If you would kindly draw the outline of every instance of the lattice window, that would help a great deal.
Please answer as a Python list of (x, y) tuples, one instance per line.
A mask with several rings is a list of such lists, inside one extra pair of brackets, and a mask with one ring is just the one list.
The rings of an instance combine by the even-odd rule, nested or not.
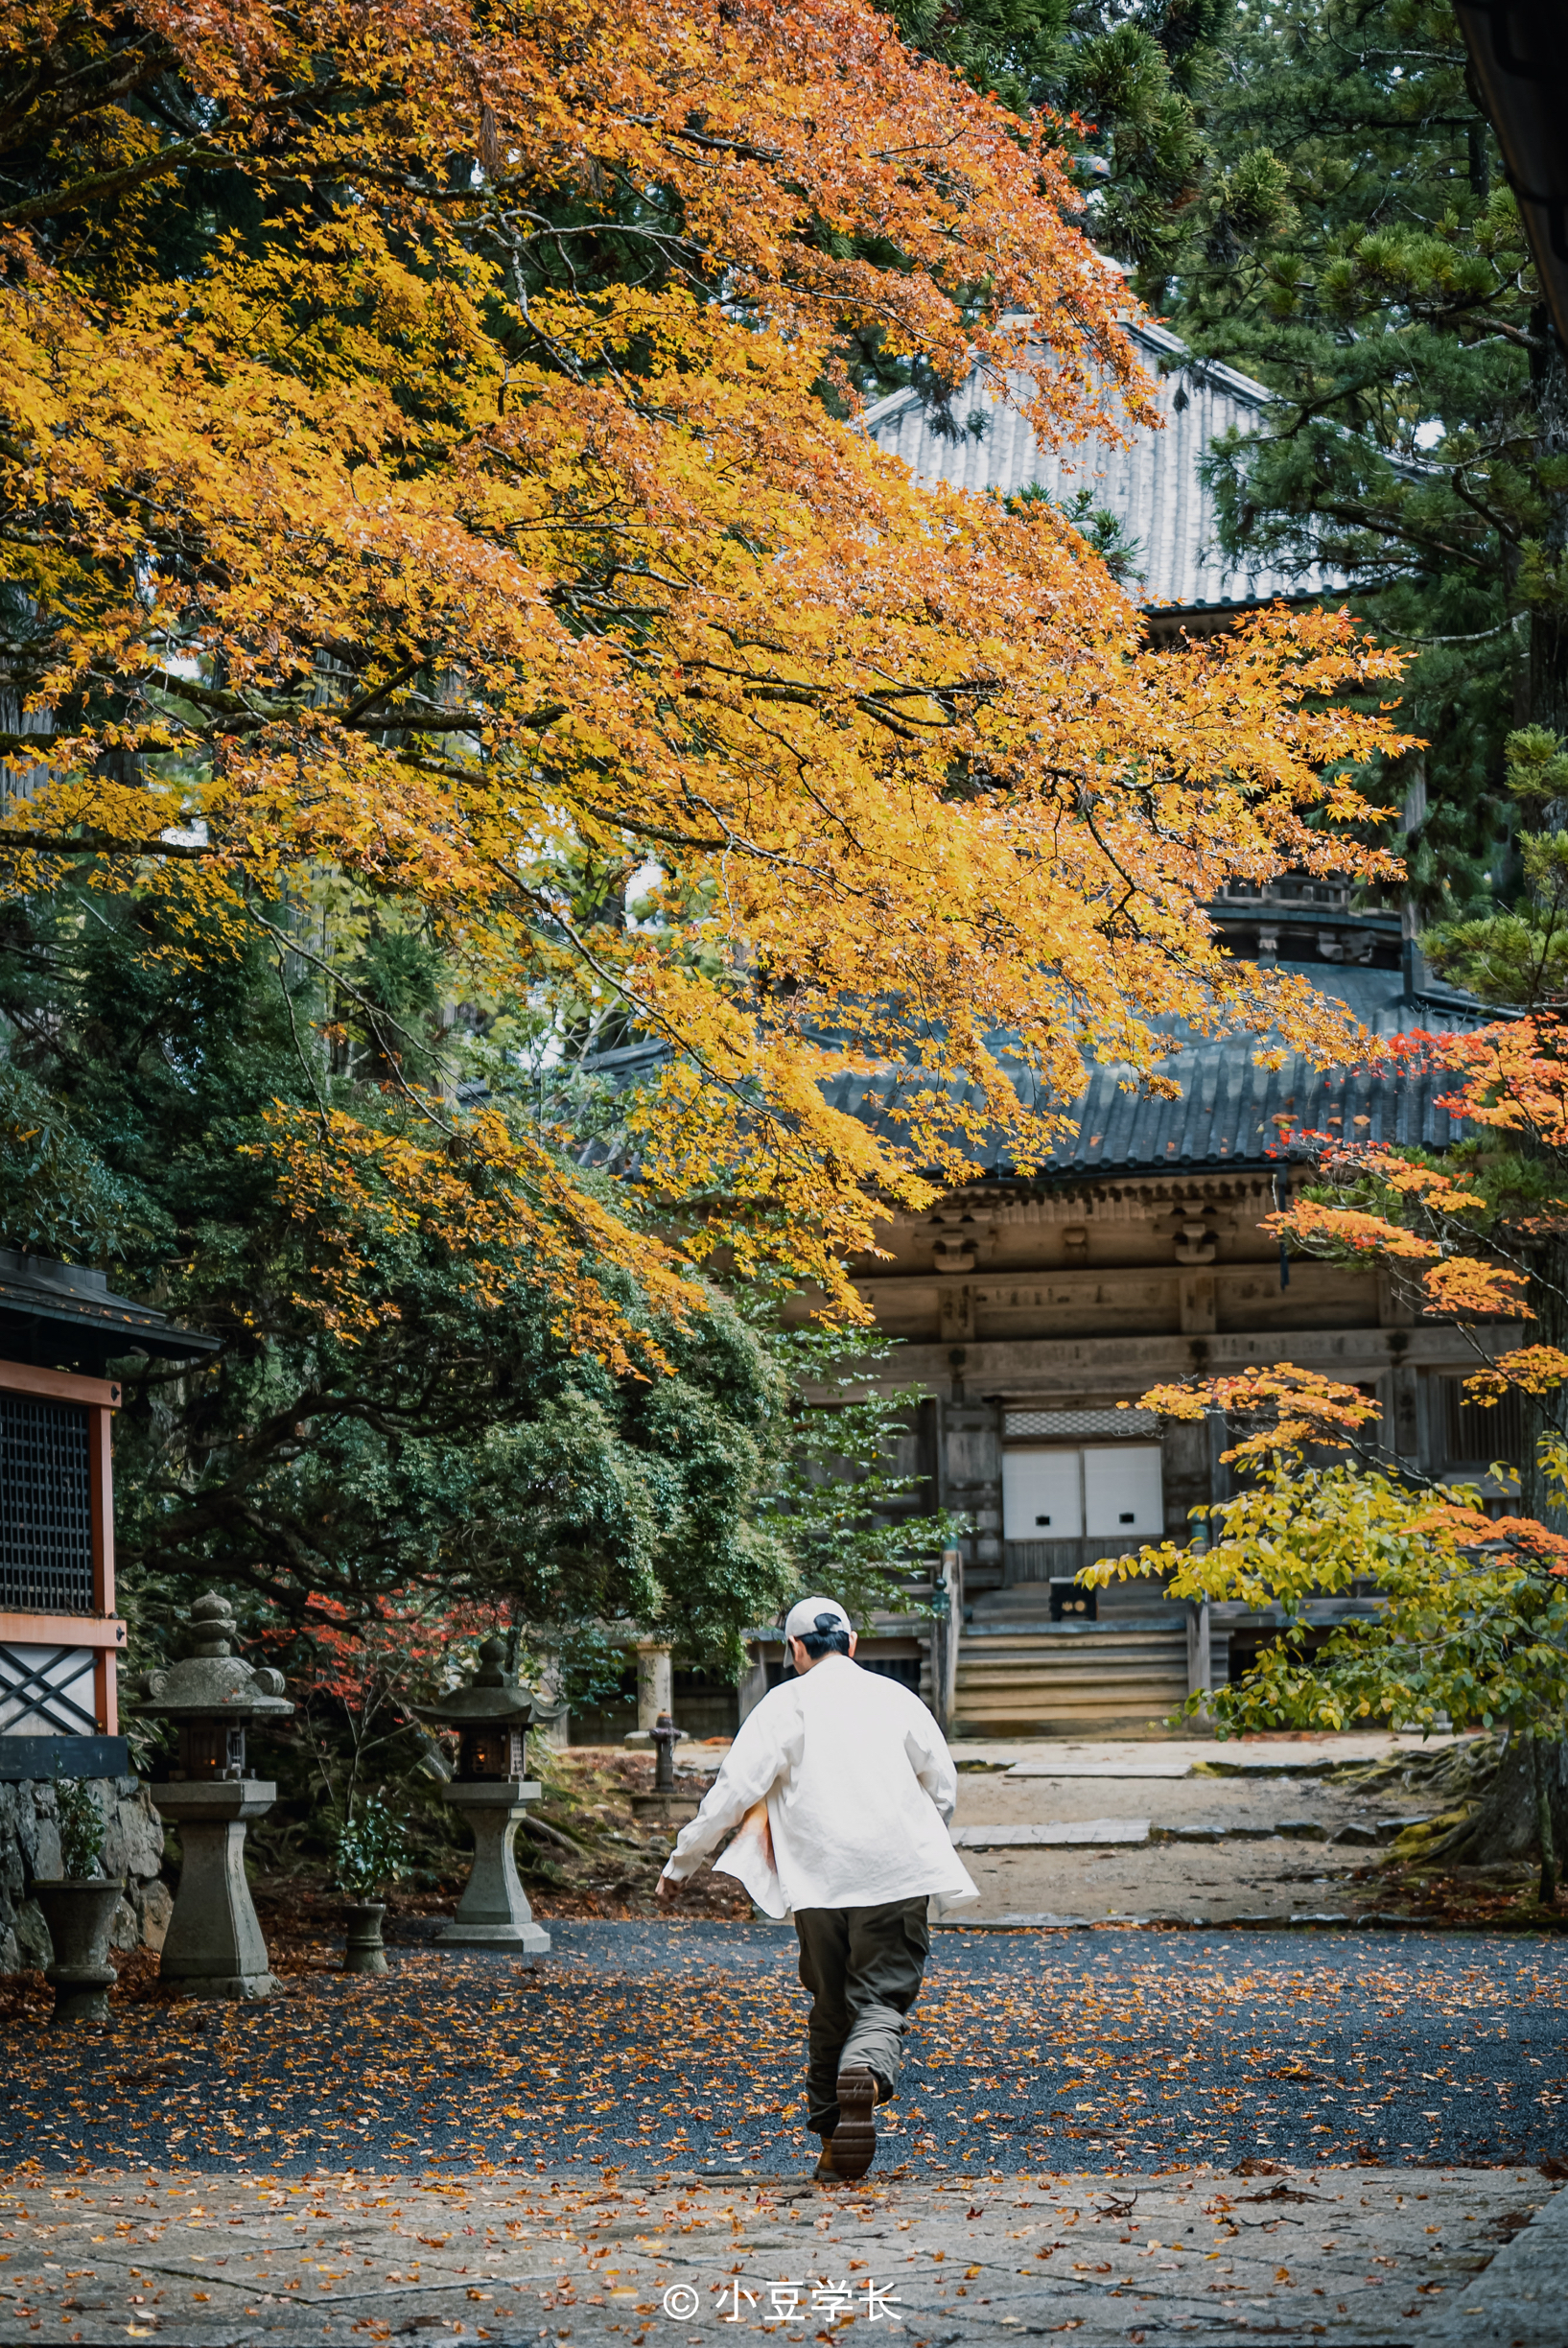
[(1487, 1406), (1469, 1400), (1464, 1392), (1464, 1380), (1456, 1377), (1444, 1379), (1446, 1456), (1449, 1463), (1488, 1464), (1501, 1458), (1517, 1471), (1531, 1441), (1523, 1397), (1516, 1389), (1510, 1389), (1496, 1405)]
[(1146, 1437), (1158, 1433), (1158, 1415), (1148, 1410), (1097, 1409), (1017, 1410), (1004, 1413), (1004, 1436), (1008, 1438), (1077, 1438), (1099, 1435)]
[(88, 1614), (94, 1606), (88, 1411), (82, 1405), (0, 1391), (0, 1609)]

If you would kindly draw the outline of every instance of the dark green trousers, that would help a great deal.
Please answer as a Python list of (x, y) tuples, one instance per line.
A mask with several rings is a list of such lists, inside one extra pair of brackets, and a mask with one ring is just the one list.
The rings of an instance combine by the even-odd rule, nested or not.
[(813, 2131), (829, 2137), (837, 2125), (836, 2079), (841, 2069), (862, 2066), (873, 2071), (881, 2097), (891, 2093), (901, 2074), (906, 2017), (920, 1993), (929, 1944), (926, 1896), (874, 1907), (796, 1910), (795, 1920), (800, 1946), (800, 1978), (813, 2000), (808, 2023), (807, 2125)]

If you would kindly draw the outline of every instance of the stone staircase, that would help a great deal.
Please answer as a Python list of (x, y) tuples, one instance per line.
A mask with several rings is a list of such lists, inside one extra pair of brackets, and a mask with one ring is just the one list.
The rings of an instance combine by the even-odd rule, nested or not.
[(1163, 1721), (1188, 1694), (1187, 1637), (1184, 1609), (1158, 1602), (1108, 1608), (1102, 1592), (1100, 1620), (1083, 1625), (1050, 1622), (1048, 1584), (1021, 1584), (977, 1600), (960, 1639), (952, 1732), (958, 1739), (1164, 1734)]

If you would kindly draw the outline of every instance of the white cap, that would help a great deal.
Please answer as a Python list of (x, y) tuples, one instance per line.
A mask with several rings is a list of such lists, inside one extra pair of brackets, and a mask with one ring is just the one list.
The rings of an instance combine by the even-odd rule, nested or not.
[(785, 1639), (804, 1638), (815, 1632), (818, 1628), (817, 1617), (824, 1614), (831, 1615), (835, 1625), (847, 1631), (852, 1628), (848, 1615), (838, 1603), (827, 1597), (818, 1596), (803, 1599), (790, 1609), (784, 1627)]

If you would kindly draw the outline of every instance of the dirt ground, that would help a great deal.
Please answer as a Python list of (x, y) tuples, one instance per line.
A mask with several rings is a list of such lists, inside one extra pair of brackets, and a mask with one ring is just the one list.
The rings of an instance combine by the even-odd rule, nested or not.
[[(1040, 1848), (965, 1848), (963, 1855), (982, 1899), (950, 1912), (957, 1921), (1030, 1918), (1159, 1919), (1226, 1924), (1252, 1917), (1278, 1922), (1301, 1914), (1347, 1915), (1378, 1903), (1389, 1871), (1379, 1865), (1398, 1827), (1440, 1810), (1440, 1802), (1393, 1777), (1369, 1786), (1349, 1774), (1358, 1764), (1421, 1749), (1417, 1739), (1289, 1737), (1213, 1743), (1053, 1745), (960, 1751), (960, 1795), (954, 1825), (967, 1844), (991, 1828), (1101, 1821), (1107, 1843)], [(1146, 1828), (1146, 1839), (1117, 1844), (1109, 1836)]]

